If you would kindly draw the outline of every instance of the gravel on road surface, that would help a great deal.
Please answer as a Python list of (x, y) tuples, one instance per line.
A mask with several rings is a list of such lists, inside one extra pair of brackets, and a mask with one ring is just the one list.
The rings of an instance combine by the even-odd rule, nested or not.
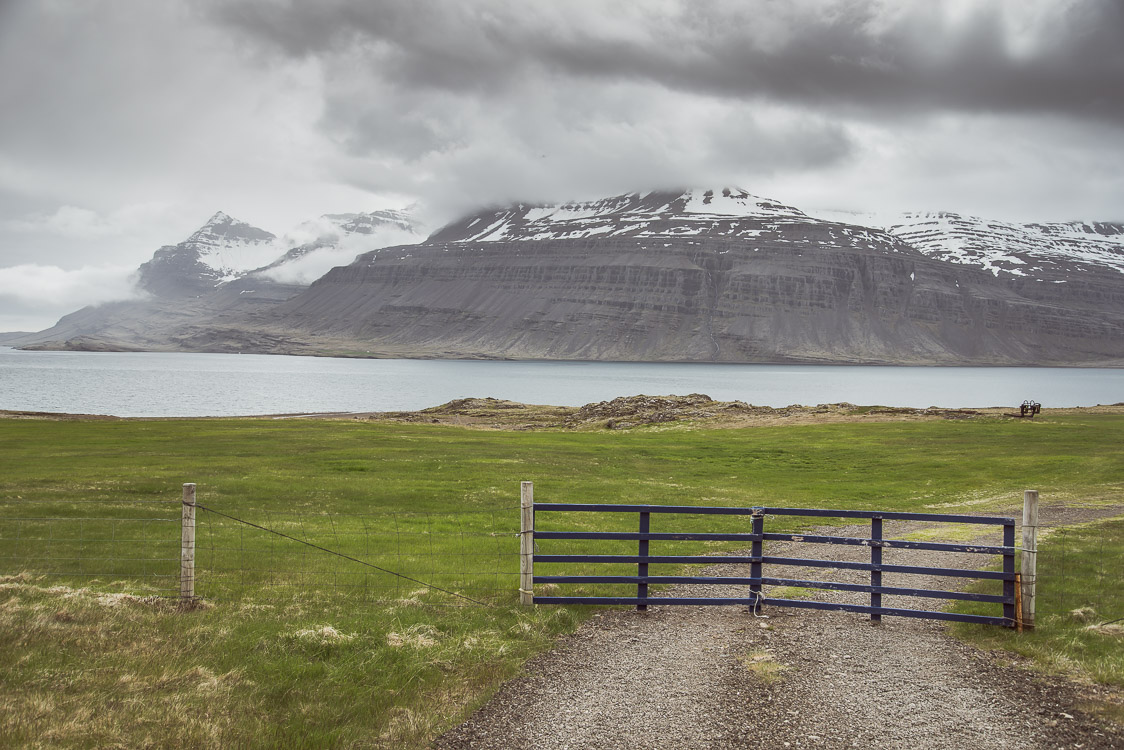
[[(1124, 729), (1081, 710), (1083, 703), (1103, 689), (1036, 674), (1018, 667), (1010, 654), (982, 651), (948, 636), (940, 622), (886, 616), (877, 627), (864, 615), (765, 606), (759, 618), (743, 606), (656, 606), (643, 613), (617, 609), (599, 612), (554, 650), (528, 662), (524, 676), (507, 683), (479, 712), (435, 741), (436, 748), (843, 748), (852, 747), (953, 749), (1124, 748)], [(883, 561), (915, 565), (978, 568), (987, 561), (979, 555), (887, 549)], [(768, 554), (860, 561), (870, 552), (863, 546), (767, 544)], [(941, 589), (957, 579), (884, 575), (884, 585)], [(661, 595), (733, 596), (729, 587), (696, 585), (668, 590)], [(933, 609), (940, 601), (885, 596), (884, 605)], [(865, 603), (861, 593), (814, 591), (816, 600)], [(791, 578), (826, 578), (824, 572), (796, 568), (766, 573)], [(707, 575), (748, 575), (748, 566), (715, 564)], [(919, 524), (886, 522), (886, 538), (901, 537)], [(831, 535), (868, 536), (869, 526), (823, 529)], [(862, 582), (863, 572), (833, 570), (832, 580)]]

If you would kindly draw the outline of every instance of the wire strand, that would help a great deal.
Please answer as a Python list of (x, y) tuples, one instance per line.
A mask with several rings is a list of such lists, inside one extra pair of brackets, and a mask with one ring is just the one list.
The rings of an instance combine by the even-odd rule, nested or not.
[(373, 564), (337, 551), (329, 549), (313, 543), (221, 512), (196, 503), (197, 508), (245, 525), (300, 543), (319, 550), (383, 572), (465, 600), (486, 607), (493, 607), (493, 605), (465, 596), (461, 594), (405, 575)]

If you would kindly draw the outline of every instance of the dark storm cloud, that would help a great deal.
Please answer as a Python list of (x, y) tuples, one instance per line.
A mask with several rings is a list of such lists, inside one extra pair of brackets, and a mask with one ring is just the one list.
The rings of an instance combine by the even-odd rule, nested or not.
[(1124, 123), (1124, 4), (1114, 0), (1053, 4), (965, 3), (754, 2), (580, 3), (349, 2), (334, 0), (309, 3), (292, 0), (242, 0), (213, 6), (213, 16), (288, 56), (315, 56), (362, 48), (364, 61), (379, 78), (405, 88), (421, 87), (500, 94), (535, 76), (548, 86), (552, 77), (649, 82), (673, 90), (771, 100), (820, 107), (866, 108), (879, 115), (936, 110), (1046, 113)]

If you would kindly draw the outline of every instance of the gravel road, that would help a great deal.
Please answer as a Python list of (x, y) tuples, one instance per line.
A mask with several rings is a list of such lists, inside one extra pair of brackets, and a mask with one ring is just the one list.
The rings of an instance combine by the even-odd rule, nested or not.
[[(436, 748), (932, 748), (937, 749), (1124, 748), (1124, 728), (1097, 720), (1080, 708), (1098, 689), (1036, 675), (1009, 663), (1010, 655), (979, 651), (946, 635), (940, 622), (887, 617), (876, 627), (863, 615), (769, 607), (757, 618), (744, 607), (653, 606), (646, 612), (611, 610), (600, 612), (554, 650), (528, 663), (525, 675), (509, 683), (467, 721), (436, 740)], [(885, 563), (925, 565), (980, 567), (981, 556), (938, 552), (885, 550)], [(766, 547), (769, 554), (858, 560), (869, 559), (867, 548), (779, 543)], [(944, 589), (955, 579), (884, 575), (884, 584)], [(939, 601), (884, 596), (885, 605), (932, 609)], [(862, 602), (863, 594), (816, 591), (815, 599)], [(748, 566), (717, 564), (707, 574), (748, 576)], [(917, 530), (918, 524), (886, 522), (887, 539)], [(693, 586), (684, 589), (695, 595), (730, 596), (729, 588)], [(869, 526), (827, 529), (825, 533), (866, 537)], [(815, 578), (813, 571), (791, 568), (785, 578)], [(863, 580), (845, 575), (836, 570), (833, 580)], [(783, 575), (773, 567), (766, 574)]]

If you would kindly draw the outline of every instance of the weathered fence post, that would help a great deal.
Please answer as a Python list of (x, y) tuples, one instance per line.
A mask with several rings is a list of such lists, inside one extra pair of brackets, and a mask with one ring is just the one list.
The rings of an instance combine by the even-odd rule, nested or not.
[(520, 584), (519, 588), (521, 605), (534, 605), (533, 584), (534, 542), (533, 532), (534, 528), (534, 515), (533, 482), (525, 481), (521, 483), (520, 574)]
[(195, 596), (195, 522), (196, 500), (196, 485), (192, 483), (184, 483), (182, 492), (181, 551), (180, 593), (180, 603), (186, 603), (192, 601)]
[(1021, 580), (1020, 584), (1022, 621), (1024, 629), (1033, 630), (1035, 621), (1036, 570), (1038, 515), (1038, 491), (1027, 489), (1024, 493), (1024, 502), (1022, 528)]

